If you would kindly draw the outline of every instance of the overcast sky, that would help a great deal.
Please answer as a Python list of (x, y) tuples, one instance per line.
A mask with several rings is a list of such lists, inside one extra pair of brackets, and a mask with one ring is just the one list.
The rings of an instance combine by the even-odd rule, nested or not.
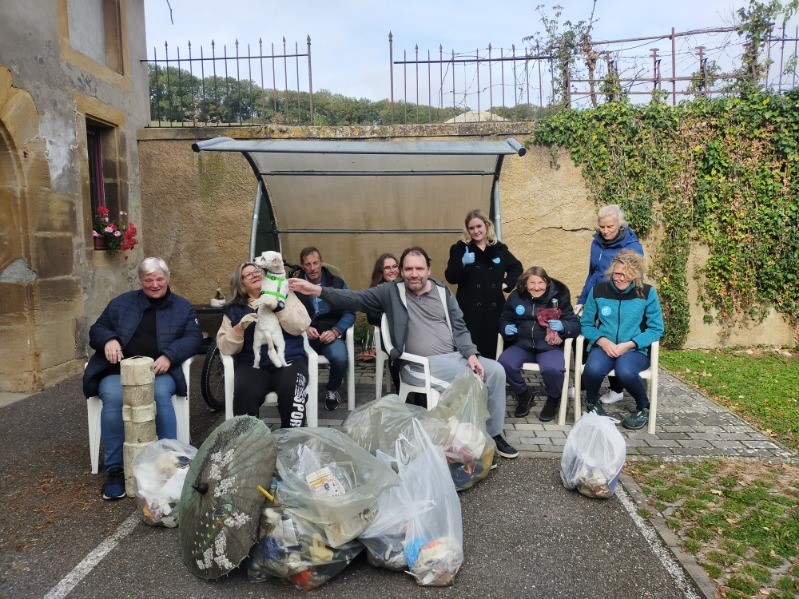
[[(398, 1), (356, 0), (295, 0), (276, 2), (268, 0), (170, 0), (174, 24), (170, 23), (168, 0), (145, 0), (148, 57), (152, 57), (153, 47), (162, 55), (165, 41), (169, 43), (170, 57), (179, 46), (182, 58), (187, 56), (187, 42), (191, 40), (193, 57), (198, 55), (200, 45), (208, 57), (212, 39), (217, 43), (217, 56), (226, 44), (229, 56), (237, 39), (240, 44), (240, 53), (246, 53), (247, 43), (255, 55), (259, 39), (263, 39), (266, 50), (273, 42), (279, 49), (285, 36), (291, 51), (296, 41), (303, 53), (307, 36), (312, 39), (313, 85), (315, 90), (326, 89), (349, 96), (379, 99), (389, 97), (389, 30), (394, 34), (394, 60), (401, 58), (404, 49), (410, 58), (417, 44), (423, 57), (429, 49), (435, 57), (440, 43), (445, 51), (466, 52), (480, 48), (482, 53), (490, 42), (493, 48), (524, 47), (522, 39), (543, 30), (537, 8), (541, 0), (402, 0)], [(733, 25), (735, 9), (746, 4), (746, 0), (597, 0), (593, 40), (628, 38), (669, 33), (673, 26), (678, 31)], [(592, 4), (587, 0), (562, 0), (545, 4), (565, 6), (560, 22), (588, 20)], [(668, 42), (638, 44), (641, 55), (649, 55), (649, 47), (668, 48)], [(554, 11), (549, 7), (545, 12), (552, 18)]]

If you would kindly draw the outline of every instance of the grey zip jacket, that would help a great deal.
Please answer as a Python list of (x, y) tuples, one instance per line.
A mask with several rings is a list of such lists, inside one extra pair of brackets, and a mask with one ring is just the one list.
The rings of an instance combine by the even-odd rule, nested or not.
[[(336, 308), (352, 311), (375, 312), (384, 312), (389, 322), (390, 334), (394, 349), (390, 358), (396, 359), (404, 350), (407, 333), (408, 323), (406, 288), (402, 281), (396, 280), (358, 291), (323, 287), (320, 297)], [(473, 355), (480, 355), (464, 322), (463, 315), (455, 297), (442, 282), (429, 278), (446, 309), (445, 312), (456, 349), (466, 359)]]

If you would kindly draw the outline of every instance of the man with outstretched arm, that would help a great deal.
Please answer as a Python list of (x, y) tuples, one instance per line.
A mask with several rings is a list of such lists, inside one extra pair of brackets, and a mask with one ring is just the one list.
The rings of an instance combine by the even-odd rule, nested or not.
[[(463, 320), (462, 313), (454, 296), (443, 283), (430, 278), (430, 259), (425, 250), (419, 247), (405, 249), (400, 260), (401, 278), (359, 291), (322, 287), (301, 279), (288, 279), (291, 291), (319, 297), (338, 309), (385, 312), (389, 323), (390, 333), (397, 357), (404, 351), (429, 358), (433, 387), (442, 392), (466, 366), (484, 380), (488, 390), (488, 413), (487, 430), (496, 442), (498, 454), (506, 458), (516, 458), (519, 452), (508, 443), (502, 435), (506, 408), (505, 371), (496, 361), (480, 357)], [(401, 368), (401, 377), (415, 384), (422, 384), (410, 363)]]

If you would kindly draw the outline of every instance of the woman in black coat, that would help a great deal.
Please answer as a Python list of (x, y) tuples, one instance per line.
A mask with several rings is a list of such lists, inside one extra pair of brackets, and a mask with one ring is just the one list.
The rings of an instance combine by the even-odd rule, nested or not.
[(456, 298), (463, 313), (465, 323), (481, 356), (492, 359), (496, 359), (496, 346), (499, 321), (505, 301), (504, 291), (512, 289), (523, 270), (521, 262), (515, 258), (506, 245), (498, 241), (492, 222), (479, 210), (472, 210), (466, 215), (463, 239), (451, 246), (445, 277), (449, 283), (458, 285)]
[[(515, 416), (520, 418), (527, 415), (533, 402), (533, 389), (527, 386), (521, 371), (522, 364), (533, 361), (539, 365), (547, 396), (547, 401), (539, 416), (540, 421), (546, 422), (553, 419), (559, 407), (566, 365), (564, 360), (563, 339), (576, 337), (580, 332), (580, 321), (573, 311), (569, 289), (566, 285), (550, 277), (543, 268), (535, 266), (526, 270), (519, 280), (515, 289), (509, 296), (503, 310), (499, 329), (507, 346), (498, 360), (505, 370), (508, 384), (517, 398), (517, 406)], [(558, 308), (562, 312), (559, 319), (548, 320), (544, 326), (538, 321), (538, 312), (543, 308)]]

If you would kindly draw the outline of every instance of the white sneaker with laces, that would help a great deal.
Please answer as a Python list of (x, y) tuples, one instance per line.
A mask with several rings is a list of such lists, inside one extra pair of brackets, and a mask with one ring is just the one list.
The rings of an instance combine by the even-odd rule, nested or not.
[(607, 392), (600, 397), (599, 401), (604, 404), (610, 404), (615, 403), (623, 399), (623, 392), (616, 392), (612, 390), (608, 390)]

